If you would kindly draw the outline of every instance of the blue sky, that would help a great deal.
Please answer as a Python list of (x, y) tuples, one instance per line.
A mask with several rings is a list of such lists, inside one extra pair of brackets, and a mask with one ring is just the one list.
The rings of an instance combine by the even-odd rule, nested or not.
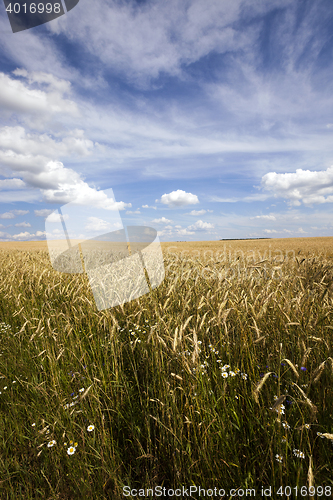
[[(101, 191), (112, 188), (114, 195), (113, 210), (119, 210), (124, 225), (146, 225), (157, 229), (161, 241), (181, 241), (214, 240), (226, 238), (333, 236), (333, 1), (271, 0), (267, 2), (252, 0), (149, 0), (145, 1), (121, 0), (81, 1), (65, 15), (39, 27), (12, 34), (2, 1), (0, 10), (0, 241), (26, 241), (57, 237), (57, 232), (45, 234), (45, 218), (57, 208), (74, 200), (81, 204), (103, 199)], [(96, 217), (94, 231), (105, 229), (105, 219)]]

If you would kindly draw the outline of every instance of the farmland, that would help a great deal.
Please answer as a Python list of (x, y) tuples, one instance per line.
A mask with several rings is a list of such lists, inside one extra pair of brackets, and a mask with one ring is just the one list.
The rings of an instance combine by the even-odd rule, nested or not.
[(333, 237), (260, 240), (162, 243), (166, 277), (159, 287), (131, 302), (98, 313), (86, 275), (64, 274), (52, 269), (45, 242), (0, 243), (0, 414), (2, 424), (0, 428), (1, 498), (12, 499), (116, 499), (124, 498), (124, 486), (139, 490), (161, 486), (169, 490), (196, 485), (208, 489), (225, 489), (225, 498), (230, 498), (230, 489), (255, 489), (258, 497), (262, 487), (275, 490), (289, 485), (325, 498), (332, 495), (333, 423), (332, 409), (333, 397), (333, 286)]

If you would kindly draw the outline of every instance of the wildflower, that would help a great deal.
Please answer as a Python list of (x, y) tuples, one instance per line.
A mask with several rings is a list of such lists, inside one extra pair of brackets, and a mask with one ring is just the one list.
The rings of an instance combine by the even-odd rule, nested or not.
[(293, 451), (294, 455), (298, 457), (299, 458), (305, 458), (305, 454), (299, 450), (295, 449)]
[(237, 399), (238, 401), (239, 398), (236, 394), (235, 399)]
[(278, 398), (275, 394), (274, 399), (275, 400), (279, 399)]
[(7, 388), (7, 386), (5, 386), (4, 389), (5, 391)]
[(217, 363), (221, 363), (221, 362), (220, 358), (218, 361), (217, 359)]
[(93, 426), (95, 425), (90, 425), (87, 427), (87, 431), (89, 432), (93, 431), (95, 427)]
[(236, 368), (235, 371), (235, 372), (237, 375), (240, 371), (240, 369)]
[(34, 423), (32, 423), (33, 428), (36, 424)]
[(303, 426), (307, 429), (310, 429), (310, 424), (305, 424), (305, 426)]
[(49, 447), (53, 447), (56, 443), (56, 442), (57, 441), (53, 440), (49, 442), (47, 446)]
[(282, 457), (281, 455), (277, 454), (276, 455), (276, 460), (281, 463), (282, 463), (283, 458)]
[(229, 377), (228, 376), (228, 373), (224, 371), (222, 373), (222, 377), (225, 378)]
[(202, 341), (198, 341), (198, 344), (201, 345), (202, 343)]
[(283, 443), (287, 443), (285, 442), (287, 441), (285, 437), (281, 439), (282, 444)]
[(75, 453), (76, 449), (76, 448), (72, 446), (67, 449), (67, 452), (69, 455), (73, 455)]
[(324, 438), (323, 434), (321, 432), (317, 432), (317, 435), (321, 437), (322, 438)]
[(302, 372), (303, 371), (306, 371), (306, 367), (301, 367)]
[(282, 424), (284, 428), (289, 429), (290, 429), (290, 425), (286, 422), (283, 422)]
[(236, 374), (234, 371), (230, 371), (229, 374), (229, 376), (233, 377), (237, 375)]
[(80, 389), (79, 390), (80, 393), (84, 391), (86, 389), (82, 388)]
[(243, 373), (241, 373), (242, 378), (245, 380), (247, 380), (248, 376), (247, 374)]

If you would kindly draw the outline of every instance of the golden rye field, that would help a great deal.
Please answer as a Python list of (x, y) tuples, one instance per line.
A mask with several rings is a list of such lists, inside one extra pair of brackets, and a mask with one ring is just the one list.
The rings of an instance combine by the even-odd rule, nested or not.
[[(111, 499), (152, 497), (146, 488), (166, 487), (164, 498), (173, 498), (177, 488), (195, 486), (219, 492), (213, 498), (241, 498), (271, 487), (273, 498), (292, 498), (290, 487), (302, 497), (332, 497), (333, 419), (332, 286), (333, 268), (331, 247), (333, 238), (299, 238), (289, 239), (180, 243), (162, 243), (166, 274), (163, 283), (150, 293), (122, 306), (98, 312), (86, 276), (64, 274), (54, 271), (49, 260), (46, 242), (0, 243), (0, 419), (0, 492), (3, 499)], [(192, 489), (192, 498), (200, 498)]]
[[(237, 240), (215, 241), (179, 242), (161, 242), (163, 252), (178, 252), (193, 256), (200, 255), (202, 256), (217, 255), (224, 252), (224, 246), (227, 252), (249, 253), (253, 250), (262, 254), (266, 251), (268, 256), (270, 249), (273, 257), (277, 255), (279, 251), (285, 253), (294, 251), (296, 255), (301, 255), (303, 256), (314, 253), (318, 255), (322, 253), (329, 257), (333, 257), (333, 237), (316, 237), (306, 238), (301, 237), (297, 238), (280, 238), (256, 240)], [(35, 250), (47, 250), (47, 241), (29, 241), (27, 242), (0, 242), (0, 249)]]

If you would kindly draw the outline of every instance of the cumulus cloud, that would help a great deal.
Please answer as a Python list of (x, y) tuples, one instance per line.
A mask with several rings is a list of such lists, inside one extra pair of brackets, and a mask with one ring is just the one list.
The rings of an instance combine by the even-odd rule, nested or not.
[(207, 211), (203, 209), (204, 210), (195, 211), (197, 210), (193, 210), (188, 214), (194, 216), (204, 215)]
[(279, 232), (275, 230), (265, 229), (262, 231), (268, 234), (274, 233), (278, 233)]
[(85, 227), (86, 230), (91, 231), (107, 231), (111, 228), (111, 223), (102, 219), (95, 217), (88, 217), (88, 222)]
[(11, 238), (11, 235), (8, 233), (7, 233), (0, 231), (0, 238), (3, 239), (7, 239)]
[[(39, 115), (45, 115), (49, 120), (50, 114), (67, 114), (78, 115), (78, 110), (77, 106), (73, 101), (63, 98), (63, 94), (70, 92), (70, 83), (59, 79), (50, 74), (40, 73), (29, 73), (23, 69), (17, 69), (12, 73), (18, 77), (23, 77), (29, 84), (18, 79), (12, 78), (4, 73), (0, 72), (0, 85), (1, 89), (0, 100), (0, 106), (13, 112), (25, 113)], [(47, 85), (47, 89), (43, 90), (28, 87), (35, 83)]]
[(264, 175), (261, 182), (262, 188), (272, 192), (275, 197), (279, 197), (287, 199), (290, 205), (299, 206), (302, 204), (307, 205), (329, 203), (333, 203), (333, 165), (324, 171), (314, 171), (297, 169), (295, 173), (282, 173), (270, 172)]
[(149, 208), (157, 210), (155, 209), (158, 207), (146, 205), (142, 205), (142, 208)]
[[(50, 214), (48, 218), (48, 222), (53, 223), (57, 223), (61, 222), (62, 219), (60, 214), (56, 212), (54, 212)], [(67, 214), (63, 214), (63, 220), (67, 220), (69, 219), (69, 215)]]
[(188, 193), (182, 190), (179, 190), (171, 192), (172, 193), (162, 195), (160, 202), (171, 207), (180, 207), (199, 203), (198, 197), (192, 193)]
[(2, 214), (0, 214), (0, 218), (3, 219), (11, 219), (15, 218), (15, 215), (11, 212), (6, 212)]
[(41, 209), (39, 210), (34, 210), (35, 216), (46, 217), (47, 217), (54, 211), (51, 209)]
[(173, 221), (165, 218), (165, 217), (161, 217), (163, 218), (157, 219), (152, 220), (152, 223), (161, 223), (168, 224), (172, 222)]
[(192, 235), (196, 233), (194, 231), (190, 231), (187, 227), (186, 229), (178, 229), (176, 234), (181, 235)]
[(203, 230), (214, 229), (214, 225), (210, 223), (204, 222), (202, 220), (198, 220), (195, 224), (188, 226), (188, 229), (191, 230), (197, 231), (198, 230)]
[(17, 239), (30, 239), (36, 235), (28, 232), (23, 232), (18, 234), (12, 235), (12, 238)]
[(141, 214), (140, 209), (135, 210), (137, 211), (126, 211), (126, 214)]
[(23, 222), (15, 224), (16, 227), (31, 227), (31, 224), (26, 222)]
[(67, 157), (72, 155), (87, 156), (91, 154), (95, 143), (84, 137), (84, 131), (79, 129), (75, 129), (70, 132), (59, 141), (57, 141), (47, 134), (38, 134), (26, 132), (25, 128), (21, 126), (5, 126), (0, 129), (0, 147), (3, 151), (1, 161), (6, 164), (6, 156), (3, 152), (11, 152), (15, 155), (21, 155), (24, 157), (32, 158), (39, 157), (51, 159), (55, 157)]
[(276, 220), (276, 217), (273, 215), (261, 215), (253, 217), (249, 218), (251, 219), (257, 219), (272, 220)]
[(11, 189), (22, 189), (26, 187), (26, 185), (21, 179), (15, 178), (11, 178), (13, 179), (8, 179), (0, 180), (0, 190)]
[(16, 210), (12, 210), (11, 212), (18, 216), (21, 215), (25, 215), (29, 213), (29, 210), (20, 210), (14, 209)]

